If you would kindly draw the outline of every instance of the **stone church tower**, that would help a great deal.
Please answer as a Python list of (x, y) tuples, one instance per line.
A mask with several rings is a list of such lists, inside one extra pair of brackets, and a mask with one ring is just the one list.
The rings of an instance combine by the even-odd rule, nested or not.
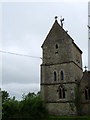
[(47, 107), (50, 114), (55, 115), (71, 115), (76, 114), (76, 110), (73, 111), (70, 106), (71, 103), (72, 105), (72, 96), (74, 99), (75, 95), (74, 89), (76, 85), (76, 81), (82, 80), (81, 79), (83, 74), (82, 67), (82, 52), (79, 48), (74, 42), (74, 41), (69, 35), (63, 28), (63, 26), (60, 26), (56, 18), (55, 21), (43, 44), (42, 46), (43, 54), (43, 61), (41, 65), (41, 94), (45, 102)]

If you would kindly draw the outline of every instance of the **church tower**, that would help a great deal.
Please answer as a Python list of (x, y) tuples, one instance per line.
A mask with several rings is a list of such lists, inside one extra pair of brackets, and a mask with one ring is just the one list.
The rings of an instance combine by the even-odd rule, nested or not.
[[(43, 55), (42, 59), (43, 61), (41, 65), (41, 94), (45, 102), (49, 112), (49, 114), (56, 115), (69, 115), (76, 114), (76, 110), (72, 110), (71, 106), (70, 105), (72, 104), (72, 100), (75, 96), (75, 94), (74, 89), (76, 85), (76, 81), (79, 81), (82, 77), (83, 73), (82, 68), (82, 52), (79, 48), (74, 42), (74, 41), (63, 28), (63, 24), (60, 26), (57, 20), (57, 18), (55, 18), (55, 21), (44, 42), (42, 45)], [(62, 24), (62, 21), (61, 22)]]

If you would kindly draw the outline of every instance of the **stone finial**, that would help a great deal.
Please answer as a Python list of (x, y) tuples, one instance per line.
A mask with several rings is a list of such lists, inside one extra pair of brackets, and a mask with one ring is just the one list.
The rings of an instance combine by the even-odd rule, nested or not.
[(55, 16), (55, 20), (56, 22), (58, 17), (56, 16)]
[(87, 71), (87, 66), (83, 67), (85, 68), (85, 71)]

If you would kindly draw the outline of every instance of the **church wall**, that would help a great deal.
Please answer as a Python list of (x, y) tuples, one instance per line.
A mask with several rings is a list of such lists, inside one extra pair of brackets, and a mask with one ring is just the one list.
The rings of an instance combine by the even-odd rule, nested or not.
[(73, 100), (75, 96), (75, 92), (73, 91), (76, 89), (74, 89), (76, 85), (77, 84), (74, 83), (70, 84), (63, 84), (63, 86), (65, 89), (65, 98), (61, 99), (59, 97), (59, 88), (60, 84), (44, 85), (41, 86), (42, 92), (42, 94), (44, 94), (43, 98), (44, 97), (46, 98), (44, 100), (47, 102), (61, 102), (61, 101), (65, 102), (68, 101), (66, 102), (71, 101)]
[(82, 111), (81, 112), (83, 116), (83, 114), (86, 115), (90, 115), (90, 102), (85, 102), (87, 103), (83, 103), (82, 106)]
[(73, 60), (81, 69), (82, 67), (82, 54), (81, 53), (75, 45), (74, 43), (72, 44), (73, 52), (72, 50), (73, 54), (72, 52), (73, 56)]
[[(76, 114), (75, 106), (73, 107), (74, 109), (74, 111), (70, 109), (72, 109), (70, 105), (70, 103), (73, 104), (73, 101), (75, 97), (75, 94), (76, 80), (80, 80), (81, 79), (83, 74), (82, 69), (82, 58), (80, 49), (78, 48), (69, 35), (65, 32), (63, 28), (61, 28), (57, 22), (56, 20), (55, 22), (52, 29), (51, 29), (42, 46), (43, 52), (43, 57), (41, 67), (41, 93), (43, 98), (46, 103), (47, 109), (48, 107), (49, 114), (56, 115), (72, 115)], [(62, 78), (61, 71), (63, 72), (63, 79), (60, 78)]]
[[(72, 61), (72, 41), (73, 40), (64, 38), (62, 40), (61, 38), (54, 40), (53, 38), (50, 42), (49, 40), (48, 43), (44, 45), (43, 50), (43, 63), (46, 64), (54, 64), (67, 62)], [(58, 48), (56, 48), (56, 43), (58, 46)]]
[[(55, 107), (56, 105), (58, 106), (57, 109), (59, 110), (59, 106), (60, 106), (60, 108), (64, 107), (66, 104), (66, 108), (68, 103), (69, 105), (70, 100), (71, 102), (75, 96), (74, 88), (76, 87), (76, 81), (74, 80), (79, 80), (77, 79), (81, 78), (82, 72), (82, 70), (72, 62), (68, 63), (67, 65), (67, 63), (55, 65), (51, 65), (45, 66), (46, 65), (41, 65), (41, 69), (42, 73), (41, 78), (41, 92), (46, 103), (47, 102), (48, 102), (48, 108), (49, 106), (48, 110), (49, 108), (52, 113), (54, 111), (50, 109), (52, 108), (50, 107), (52, 107), (50, 103), (49, 105), (49, 103), (53, 102), (54, 105), (55, 103)], [(59, 92), (58, 90), (60, 85), (63, 85), (65, 88), (65, 99), (59, 99)], [(64, 79), (62, 82), (60, 79), (59, 73), (62, 69), (64, 72)], [(54, 71), (57, 71), (57, 81), (54, 81)], [(62, 114), (63, 116), (63, 113), (62, 112), (58, 111), (58, 114)], [(73, 113), (71, 112), (69, 113), (68, 113), (69, 115)], [(66, 111), (65, 115), (67, 115), (67, 113)], [(62, 105), (61, 101), (62, 102), (64, 103)], [(54, 106), (53, 107), (53, 109), (55, 109)], [(62, 111), (64, 111), (63, 108)], [(59, 103), (57, 102), (61, 102)], [(61, 104), (59, 105), (57, 104)]]
[[(41, 75), (41, 83), (43, 83), (47, 84), (48, 82), (48, 84), (55, 83), (60, 83), (61, 81), (61, 80), (60, 76), (61, 78), (60, 74), (61, 70), (62, 70), (64, 74), (64, 78), (63, 82), (75, 82), (75, 78), (74, 74), (75, 70), (77, 70), (78, 68), (75, 67), (73, 62), (71, 62), (69, 63), (60, 64), (54, 65), (50, 65), (44, 66), (46, 65), (41, 65), (41, 72), (42, 70)], [(58, 72), (57, 73), (57, 81), (54, 81), (54, 71)], [(79, 70), (77, 71), (78, 73), (79, 74), (80, 74), (81, 70), (79, 73)]]
[(49, 114), (54, 115), (68, 115), (66, 116), (72, 115), (76, 115), (76, 111), (75, 108), (73, 112), (71, 109), (69, 103), (65, 102), (67, 103), (47, 103), (46, 105), (48, 109), (49, 113)]
[(73, 74), (75, 82), (76, 81), (81, 80), (81, 79), (83, 75), (83, 73), (82, 68), (78, 68), (80, 67), (78, 66), (74, 63), (73, 64), (73, 70), (74, 74)]
[[(63, 70), (64, 74), (64, 82), (75, 82), (75, 80), (80, 80), (82, 77), (83, 73), (82, 69), (81, 69), (76, 65), (72, 62), (68, 63), (54, 65), (50, 65), (46, 66), (45, 65), (41, 65), (41, 72), (42, 70), (41, 75), (41, 83), (46, 83), (44, 84), (49, 83), (47, 84), (55, 83), (59, 83), (61, 81), (60, 78), (60, 71)], [(58, 72), (57, 73), (57, 81), (54, 81), (54, 71)]]
[(90, 85), (89, 78), (90, 78), (88, 70), (87, 72), (86, 70), (83, 74), (83, 79), (82, 77), (80, 87), (81, 91), (81, 95), (82, 105), (81, 103), (82, 107), (82, 114), (86, 115), (90, 115), (90, 96), (89, 98), (90, 94), (88, 90), (87, 94), (87, 98), (86, 100), (85, 90), (86, 90), (90, 89)]

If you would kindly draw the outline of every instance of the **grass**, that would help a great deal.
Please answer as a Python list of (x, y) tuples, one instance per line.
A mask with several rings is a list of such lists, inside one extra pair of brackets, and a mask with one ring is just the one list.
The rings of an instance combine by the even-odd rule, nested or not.
[(90, 120), (90, 116), (49, 116), (48, 120)]

